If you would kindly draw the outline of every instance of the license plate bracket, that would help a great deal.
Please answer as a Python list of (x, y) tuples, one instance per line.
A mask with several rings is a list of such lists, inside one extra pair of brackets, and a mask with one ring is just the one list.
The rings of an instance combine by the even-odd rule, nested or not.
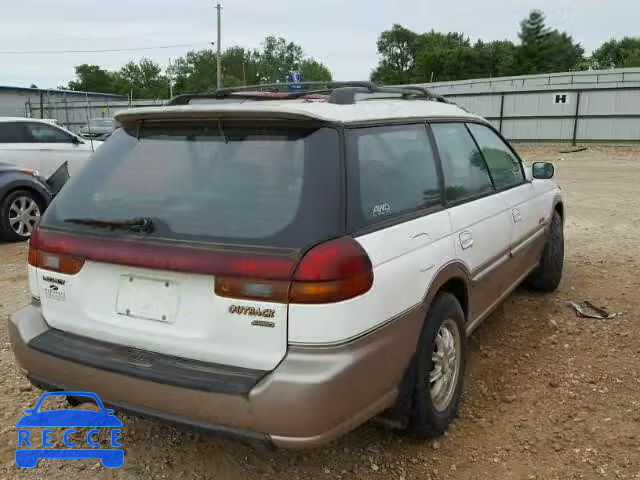
[(146, 278), (130, 275), (123, 275), (120, 279), (118, 291), (116, 309), (118, 314), (129, 317), (171, 324), (176, 321), (179, 304), (179, 284), (168, 280)]

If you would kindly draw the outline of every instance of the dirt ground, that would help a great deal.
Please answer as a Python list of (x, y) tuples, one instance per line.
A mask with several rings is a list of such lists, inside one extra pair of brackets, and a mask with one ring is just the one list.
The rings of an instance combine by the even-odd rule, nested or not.
[[(13, 465), (17, 436), (15, 424), (25, 408), (32, 407), (40, 394), (20, 376), (9, 344), (5, 322), (0, 323), (0, 416), (0, 478), (80, 479), (194, 478), (229, 479), (504, 479), (640, 479), (640, 146), (593, 146), (579, 153), (558, 153), (567, 146), (547, 145), (518, 145), (526, 160), (555, 160), (558, 181), (566, 193), (567, 214), (566, 233), (567, 255), (564, 280), (559, 291), (551, 295), (539, 295), (520, 289), (472, 335), (465, 398), (459, 419), (442, 439), (421, 443), (390, 431), (374, 421), (324, 449), (301, 452), (264, 452), (220, 439), (167, 426), (152, 420), (124, 417), (123, 442), (126, 464), (119, 470), (105, 470), (95, 461), (41, 461), (36, 469), (22, 472)], [(0, 245), (0, 317), (4, 318), (29, 300), (25, 266), (26, 245)], [(578, 318), (565, 302), (586, 299), (614, 311), (629, 312), (618, 319), (603, 321)]]

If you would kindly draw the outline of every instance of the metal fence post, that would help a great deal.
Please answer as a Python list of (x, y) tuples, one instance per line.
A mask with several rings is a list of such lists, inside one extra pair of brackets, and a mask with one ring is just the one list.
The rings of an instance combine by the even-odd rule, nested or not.
[(499, 131), (502, 135), (503, 130), (503, 126), (504, 108), (505, 98), (505, 94), (504, 91), (501, 95), (500, 110), (499, 127)]
[(572, 146), (576, 146), (577, 139), (578, 125), (580, 110), (581, 93), (582, 93), (579, 89), (577, 92), (576, 102), (576, 106), (574, 120), (574, 127), (572, 141)]

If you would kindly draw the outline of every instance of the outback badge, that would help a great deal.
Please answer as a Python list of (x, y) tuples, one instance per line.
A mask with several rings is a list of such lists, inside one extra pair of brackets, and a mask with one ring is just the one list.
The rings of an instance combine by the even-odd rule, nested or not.
[(231, 305), (229, 308), (229, 313), (234, 314), (243, 315), (252, 317), (273, 318), (275, 317), (275, 310), (271, 309), (263, 309), (252, 307), (247, 307), (235, 305)]

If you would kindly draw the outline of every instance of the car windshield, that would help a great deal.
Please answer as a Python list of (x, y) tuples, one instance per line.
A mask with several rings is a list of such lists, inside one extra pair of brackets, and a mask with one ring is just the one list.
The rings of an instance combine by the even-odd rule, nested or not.
[(107, 128), (112, 128), (114, 124), (113, 120), (109, 119), (93, 119), (89, 122), (92, 127)]
[[(97, 152), (85, 168), (64, 188), (43, 219), (43, 226), (88, 231), (119, 223), (127, 226), (133, 219), (150, 219), (154, 226), (146, 231), (148, 237), (288, 248), (301, 248), (337, 234), (339, 230), (340, 180), (338, 131), (330, 128), (315, 128), (231, 125), (221, 125), (217, 123), (154, 125), (119, 129)], [(124, 228), (112, 233), (125, 234)]]

